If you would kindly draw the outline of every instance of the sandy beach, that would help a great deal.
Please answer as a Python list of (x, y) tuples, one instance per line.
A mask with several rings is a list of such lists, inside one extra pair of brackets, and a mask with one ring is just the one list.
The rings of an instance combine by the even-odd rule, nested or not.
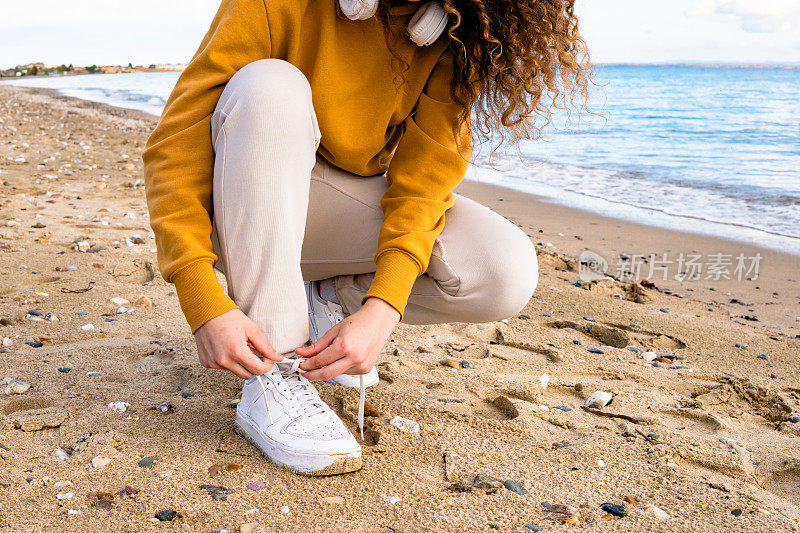
[[(241, 382), (230, 373), (202, 369), (173, 288), (159, 276), (142, 184), (141, 150), (157, 119), (146, 114), (59, 96), (48, 90), (0, 87), (0, 404), (0, 531), (557, 531), (800, 531), (800, 258), (739, 243), (608, 219), (499, 187), (465, 181), (457, 191), (487, 205), (525, 229), (539, 249), (540, 281), (535, 296), (520, 314), (492, 324), (399, 325), (379, 360), (380, 384), (370, 389), (363, 470), (330, 478), (306, 478), (278, 469), (233, 431), (234, 405)], [(319, 392), (355, 432), (356, 391), (321, 383)], [(577, 256), (588, 249), (607, 260), (609, 278), (581, 283)], [(677, 261), (681, 255), (701, 256), (706, 270), (694, 280)], [(727, 276), (706, 277), (717, 253), (732, 260)], [(583, 409), (588, 398), (597, 391), (609, 393), (614, 401), (598, 409)], [(735, 273), (737, 257), (758, 258), (758, 272)], [(405, 432), (388, 423), (396, 415), (419, 423), (418, 433)], [(641, 256), (641, 275), (633, 280), (621, 274)], [(654, 256), (667, 260), (650, 274)]]

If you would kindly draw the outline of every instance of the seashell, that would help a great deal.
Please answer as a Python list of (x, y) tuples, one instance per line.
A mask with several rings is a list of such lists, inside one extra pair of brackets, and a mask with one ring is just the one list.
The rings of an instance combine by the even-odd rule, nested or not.
[(591, 408), (600, 409), (611, 403), (613, 399), (613, 394), (609, 392), (601, 391), (595, 391), (586, 401), (584, 406)]

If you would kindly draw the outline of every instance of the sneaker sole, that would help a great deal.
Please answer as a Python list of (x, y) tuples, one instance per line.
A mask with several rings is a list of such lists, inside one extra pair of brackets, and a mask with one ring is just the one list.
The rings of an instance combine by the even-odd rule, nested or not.
[[(237, 414), (235, 428), (236, 433), (243, 437), (256, 447), (274, 464), (298, 474), (306, 476), (325, 476), (342, 474), (359, 470), (363, 467), (361, 451), (329, 455), (301, 454), (286, 449), (259, 431), (248, 421)], [(303, 466), (293, 466), (298, 464), (303, 464)]]

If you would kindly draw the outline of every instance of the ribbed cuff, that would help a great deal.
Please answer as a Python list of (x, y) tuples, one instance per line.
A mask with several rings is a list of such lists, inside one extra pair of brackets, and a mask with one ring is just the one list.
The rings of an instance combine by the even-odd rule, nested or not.
[(410, 255), (398, 250), (389, 250), (379, 255), (375, 275), (369, 289), (361, 301), (362, 306), (368, 297), (376, 297), (385, 301), (399, 312), (402, 319), (406, 305), (414, 283), (421, 273), (418, 264)]
[(222, 285), (217, 281), (212, 262), (199, 261), (182, 268), (173, 275), (171, 281), (175, 284), (176, 290), (182, 310), (193, 334), (204, 324), (213, 318), (238, 307), (223, 291)]

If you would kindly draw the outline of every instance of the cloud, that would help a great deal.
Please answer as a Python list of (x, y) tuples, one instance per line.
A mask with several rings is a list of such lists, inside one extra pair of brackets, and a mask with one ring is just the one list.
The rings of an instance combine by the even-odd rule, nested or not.
[(744, 31), (754, 33), (779, 33), (788, 32), (798, 28), (798, 20), (800, 20), (800, 3), (796, 0), (716, 0), (713, 11), (714, 15), (732, 16), (738, 18), (741, 27)]

